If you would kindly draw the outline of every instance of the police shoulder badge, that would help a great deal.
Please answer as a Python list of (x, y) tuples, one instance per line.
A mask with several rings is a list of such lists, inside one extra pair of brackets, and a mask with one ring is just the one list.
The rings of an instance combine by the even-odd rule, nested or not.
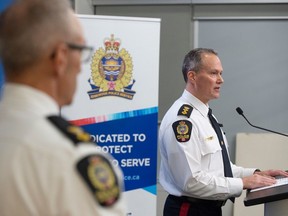
[(180, 120), (175, 122), (174, 122), (172, 126), (173, 128), (174, 133), (177, 141), (180, 142), (186, 142), (190, 140), (192, 128), (192, 123), (190, 121), (186, 120)]
[(187, 104), (183, 104), (180, 108), (178, 112), (178, 116), (180, 115), (185, 116), (189, 118), (193, 110), (193, 107), (191, 105)]
[(106, 96), (116, 96), (132, 100), (135, 93), (132, 89), (135, 82), (132, 76), (133, 68), (132, 59), (130, 55), (127, 50), (123, 48), (120, 51), (121, 40), (118, 38), (114, 38), (114, 35), (112, 33), (111, 38), (105, 38), (104, 41), (105, 50), (101, 47), (94, 53), (91, 64), (91, 77), (88, 81), (92, 89), (92, 90), (88, 92), (90, 99), (94, 99)]
[(119, 199), (121, 190), (115, 173), (109, 160), (102, 155), (98, 154), (94, 154), (85, 157), (77, 163), (77, 169), (80, 174), (89, 188), (93, 195), (93, 196), (100, 205), (104, 207), (111, 206)]
[(64, 134), (76, 145), (77, 145), (82, 142), (90, 142), (91, 140), (90, 134), (86, 133), (82, 128), (74, 125), (59, 116), (49, 116), (46, 118)]

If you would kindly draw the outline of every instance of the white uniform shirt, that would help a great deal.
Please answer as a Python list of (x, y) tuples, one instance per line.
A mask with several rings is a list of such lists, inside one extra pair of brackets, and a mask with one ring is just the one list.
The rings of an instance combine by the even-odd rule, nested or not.
[[(116, 203), (109, 207), (102, 207), (96, 200), (86, 184), (76, 169), (77, 161), (81, 158), (92, 153), (102, 154), (91, 144), (82, 144), (75, 146), (70, 139), (64, 135), (53, 125), (45, 118), (50, 115), (56, 115), (60, 112), (57, 104), (47, 95), (35, 89), (26, 86), (15, 84), (6, 84), (3, 97), (0, 102), (0, 194), (0, 216), (12, 216), (16, 215), (27, 216), (78, 216), (82, 215), (89, 216), (118, 216), (126, 215), (126, 211), (122, 195)], [(121, 185), (123, 182), (121, 171), (117, 169), (116, 171)]]
[[(159, 176), (160, 183), (168, 193), (177, 196), (186, 196), (205, 199), (216, 200), (225, 200), (230, 197), (237, 197), (241, 195), (243, 188), (243, 184), (241, 177), (252, 175), (255, 169), (245, 169), (231, 164), (233, 174), (233, 178), (224, 177), (224, 172), (221, 148), (216, 134), (208, 118), (208, 112), (209, 108), (203, 103), (187, 91), (185, 90), (182, 96), (173, 104), (164, 117), (161, 124), (159, 132), (159, 145), (161, 157), (160, 173)], [(172, 124), (180, 120), (188, 121), (192, 123), (191, 135), (189, 141), (180, 142), (176, 139)], [(178, 110), (185, 104), (192, 106), (193, 110), (190, 116), (178, 115)], [(227, 145), (226, 136), (223, 134), (224, 139)]]

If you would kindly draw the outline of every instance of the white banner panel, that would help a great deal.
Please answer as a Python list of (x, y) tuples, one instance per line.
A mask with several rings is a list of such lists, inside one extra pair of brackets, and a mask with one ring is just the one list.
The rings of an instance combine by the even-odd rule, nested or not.
[(157, 152), (158, 108), (160, 29), (160, 19), (148, 18), (117, 17), (105, 16), (87, 16), (79, 15), (84, 30), (88, 45), (92, 45), (95, 49), (89, 63), (83, 64), (81, 73), (79, 77), (77, 90), (72, 106), (66, 107), (61, 110), (62, 115), (73, 123), (82, 127), (91, 134), (92, 140), (105, 152), (111, 153), (116, 158), (113, 162), (116, 166), (120, 166), (124, 173), (125, 189), (124, 195), (127, 201), (128, 207), (127, 216), (156, 216), (156, 196)]

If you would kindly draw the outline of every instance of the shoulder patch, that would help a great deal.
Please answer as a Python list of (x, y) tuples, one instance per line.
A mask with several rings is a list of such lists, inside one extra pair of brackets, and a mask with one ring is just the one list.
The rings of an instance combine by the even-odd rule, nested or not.
[(91, 140), (91, 138), (89, 134), (85, 132), (84, 131), (81, 127), (76, 126), (70, 123), (61, 117), (59, 116), (51, 116), (47, 117), (47, 119), (71, 140), (75, 144), (77, 144), (81, 142), (90, 142)]
[(177, 141), (180, 142), (186, 142), (190, 140), (192, 129), (192, 123), (190, 121), (186, 120), (180, 120), (175, 122), (174, 122), (172, 126), (173, 128), (174, 133)]
[(178, 116), (180, 115), (185, 116), (189, 118), (193, 110), (193, 107), (192, 106), (187, 104), (183, 104), (180, 108), (178, 112)]
[(106, 207), (113, 205), (119, 198), (121, 192), (117, 178), (115, 173), (109, 160), (103, 156), (99, 154), (93, 154), (86, 157), (80, 160), (77, 164), (77, 169), (81, 176), (85, 181), (91, 191), (93, 196), (96, 200), (101, 206)]

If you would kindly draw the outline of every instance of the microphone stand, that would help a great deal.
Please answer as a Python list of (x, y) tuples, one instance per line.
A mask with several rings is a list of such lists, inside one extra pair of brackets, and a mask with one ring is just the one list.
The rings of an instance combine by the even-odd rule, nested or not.
[(243, 113), (243, 110), (239, 107), (235, 109), (237, 110), (235, 111), (237, 111), (239, 115), (243, 116), (244, 118), (247, 122), (247, 123), (253, 127), (255, 127), (255, 128), (267, 131), (273, 133), (284, 136), (288, 137), (288, 135), (286, 134), (281, 133), (276, 131), (271, 130), (257, 126), (254, 125), (250, 123)]

